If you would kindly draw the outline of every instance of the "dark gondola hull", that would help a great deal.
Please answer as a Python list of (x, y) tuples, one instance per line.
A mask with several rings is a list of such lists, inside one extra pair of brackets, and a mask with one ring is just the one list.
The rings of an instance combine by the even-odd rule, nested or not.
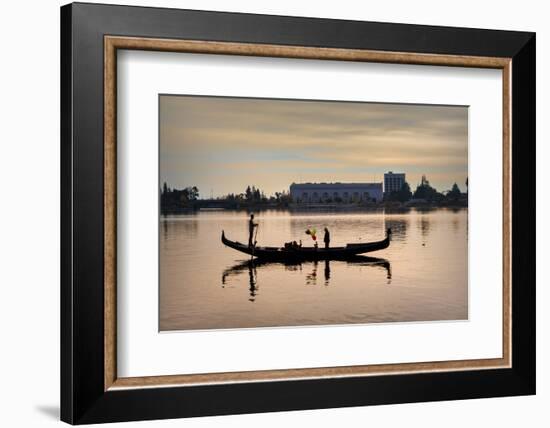
[(277, 261), (323, 260), (344, 260), (352, 258), (358, 255), (380, 250), (387, 248), (390, 244), (391, 230), (388, 229), (386, 238), (380, 241), (357, 244), (348, 244), (344, 247), (323, 248), (305, 247), (298, 248), (268, 247), (257, 246), (252, 248), (239, 242), (227, 239), (223, 231), (221, 238), (223, 244), (247, 255), (261, 259)]

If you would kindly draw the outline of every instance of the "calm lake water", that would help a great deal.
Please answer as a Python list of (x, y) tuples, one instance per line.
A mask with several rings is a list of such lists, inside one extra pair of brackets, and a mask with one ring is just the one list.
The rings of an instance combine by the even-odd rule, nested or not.
[(316, 227), (322, 246), (322, 231), (325, 226), (331, 231), (331, 246), (383, 239), (385, 229), (391, 226), (393, 233), (390, 248), (368, 254), (369, 258), (355, 262), (334, 261), (307, 262), (291, 265), (276, 263), (251, 263), (247, 256), (223, 245), (220, 238), (223, 229), (229, 239), (248, 242), (247, 212), (219, 211), (162, 217), (160, 225), (160, 330), (214, 329), (389, 322), (459, 320), (468, 319), (467, 209), (456, 210), (442, 209), (419, 211), (414, 209), (403, 213), (386, 213), (382, 211), (355, 213), (312, 213), (281, 211), (265, 211), (257, 213), (255, 219), (259, 224), (257, 245), (280, 246), (286, 241), (302, 239), (304, 245), (312, 245), (311, 238), (303, 232), (309, 227)]

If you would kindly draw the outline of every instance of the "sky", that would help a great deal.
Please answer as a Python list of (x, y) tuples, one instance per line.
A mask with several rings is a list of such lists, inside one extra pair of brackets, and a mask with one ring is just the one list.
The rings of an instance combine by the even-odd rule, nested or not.
[(294, 182), (383, 182), (383, 173), (389, 171), (406, 173), (406, 180), (414, 191), (423, 173), (438, 191), (449, 190), (455, 181), (464, 192), (468, 169), (468, 108), (463, 106), (445, 106), (351, 102), (288, 100), (268, 99), (161, 95), (159, 120), (160, 132), (160, 183), (166, 182), (171, 188), (198, 187), (201, 198), (217, 197), (232, 193), (243, 193), (248, 185), (259, 187), (268, 195), (285, 190)]

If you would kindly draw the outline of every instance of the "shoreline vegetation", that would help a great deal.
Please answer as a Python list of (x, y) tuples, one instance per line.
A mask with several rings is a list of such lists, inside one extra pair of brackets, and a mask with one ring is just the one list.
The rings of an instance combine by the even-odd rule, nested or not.
[[(233, 210), (252, 211), (275, 210), (280, 209), (302, 211), (355, 211), (383, 209), (397, 210), (411, 208), (437, 208), (441, 207), (458, 208), (468, 208), (468, 193), (462, 193), (457, 184), (453, 185), (451, 190), (439, 193), (429, 182), (424, 175), (421, 182), (413, 193), (406, 181), (400, 190), (384, 196), (384, 199), (378, 202), (355, 200), (341, 201), (334, 201), (329, 199), (308, 203), (295, 203), (287, 191), (276, 192), (268, 196), (261, 190), (255, 186), (248, 186), (243, 193), (234, 193), (214, 198), (200, 198), (200, 190), (195, 186), (191, 186), (180, 189), (172, 188), (165, 182), (160, 192), (160, 207), (162, 215), (188, 213), (209, 210)], [(467, 178), (464, 185), (468, 186)]]

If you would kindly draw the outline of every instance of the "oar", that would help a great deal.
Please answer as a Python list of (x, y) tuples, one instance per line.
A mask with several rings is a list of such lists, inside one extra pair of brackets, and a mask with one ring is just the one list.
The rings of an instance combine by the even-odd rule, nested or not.
[(257, 235), (259, 226), (259, 222), (256, 226), (255, 234), (254, 239), (253, 248), (252, 252), (251, 259), (253, 259), (255, 251), (255, 247), (257, 243)]

